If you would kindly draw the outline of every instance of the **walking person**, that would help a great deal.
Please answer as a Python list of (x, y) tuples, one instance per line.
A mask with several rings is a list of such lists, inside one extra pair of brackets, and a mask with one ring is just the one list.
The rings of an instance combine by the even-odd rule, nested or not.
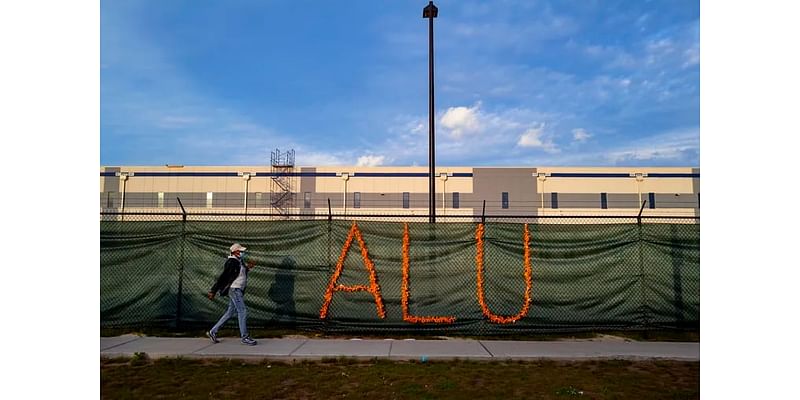
[(213, 343), (218, 343), (217, 335), (218, 331), (235, 312), (238, 316), (238, 322), (242, 343), (248, 345), (255, 345), (258, 343), (250, 337), (246, 326), (247, 310), (244, 301), (244, 294), (249, 270), (255, 266), (254, 262), (250, 261), (246, 265), (242, 262), (243, 252), (247, 249), (238, 243), (234, 243), (230, 248), (230, 254), (225, 263), (223, 271), (206, 296), (213, 301), (218, 291), (220, 295), (229, 297), (229, 303), (226, 311), (215, 325), (205, 334), (210, 338)]

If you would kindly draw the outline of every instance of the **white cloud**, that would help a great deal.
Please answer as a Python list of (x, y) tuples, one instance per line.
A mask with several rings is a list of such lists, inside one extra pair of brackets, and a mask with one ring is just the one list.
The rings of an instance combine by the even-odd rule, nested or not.
[(539, 127), (526, 130), (520, 137), (517, 143), (517, 146), (529, 148), (540, 148), (549, 153), (554, 153), (559, 151), (555, 145), (551, 140), (543, 140), (543, 135), (545, 126), (542, 123)]
[(155, 121), (155, 125), (161, 128), (182, 128), (192, 126), (197, 124), (203, 122), (202, 118), (194, 116), (176, 115), (166, 115)]
[[(599, 62), (604, 70), (625, 70), (635, 75), (637, 81), (646, 80), (663, 80), (668, 81), (682, 74), (681, 69), (697, 65), (700, 61), (699, 42), (699, 21), (693, 21), (689, 23), (670, 27), (646, 36), (640, 40), (628, 42), (624, 45), (595, 43), (581, 44), (583, 53), (594, 61)], [(645, 13), (640, 20), (648, 20), (649, 16)]]
[(480, 104), (478, 104), (473, 107), (468, 108), (462, 106), (449, 108), (440, 119), (440, 123), (443, 127), (448, 129), (450, 136), (458, 139), (467, 134), (480, 132), (482, 126), (479, 120), (478, 111)]
[(688, 129), (663, 133), (638, 140), (630, 145), (611, 152), (607, 153), (607, 159), (616, 164), (625, 162), (646, 160), (650, 161), (661, 160), (671, 160), (692, 159), (695, 155), (699, 154), (699, 129), (695, 128)]
[(643, 31), (647, 22), (650, 18), (650, 13), (646, 13), (637, 18), (635, 24), (640, 27), (640, 28)]
[(684, 51), (684, 56), (685, 60), (683, 66), (684, 68), (696, 65), (700, 63), (700, 40), (699, 23), (695, 23), (689, 29), (690, 33), (689, 34), (691, 46)]
[(309, 166), (332, 166), (349, 164), (341, 157), (333, 154), (318, 152), (311, 152), (307, 153), (302, 151), (297, 153), (296, 165)]
[(383, 165), (386, 156), (365, 155), (358, 158), (356, 166), (378, 166)]
[(684, 52), (685, 61), (683, 65), (684, 68), (696, 65), (700, 63), (700, 54), (699, 43), (695, 43), (693, 46), (686, 50)]
[(622, 47), (610, 45), (588, 45), (583, 50), (585, 54), (595, 60), (600, 60), (605, 63), (605, 68), (610, 69), (615, 69), (619, 68), (624, 69), (632, 69), (637, 67), (639, 63), (634, 55)]
[(518, 143), (519, 146), (526, 147), (540, 147), (544, 144), (541, 141), (542, 127), (538, 128), (533, 128), (528, 130), (520, 136)]
[[(464, 9), (462, 13), (469, 14), (469, 18), (458, 18), (456, 22), (442, 25), (438, 34), (443, 39), (441, 45), (443, 49), (457, 49), (462, 51), (466, 48), (484, 49), (488, 47), (496, 48), (518, 52), (534, 52), (544, 44), (550, 41), (568, 37), (580, 31), (580, 23), (569, 15), (557, 13), (550, 6), (540, 7), (536, 6), (535, 13), (525, 9), (532, 6), (531, 1), (523, 1), (518, 4), (499, 6), (482, 6), (479, 12), (476, 8)], [(521, 23), (514, 14), (524, 12), (527, 18)]]
[[(437, 116), (436, 159), (438, 165), (510, 165), (516, 162), (527, 150), (516, 145), (522, 132), (527, 128), (546, 123), (550, 126), (558, 126), (565, 117), (559, 114), (543, 113), (532, 109), (522, 108), (501, 109), (493, 112), (483, 111), (481, 102), (474, 106), (462, 108), (470, 109), (480, 127), (472, 134), (456, 138), (451, 135), (449, 129), (444, 127), (441, 121), (444, 111)], [(428, 150), (427, 117), (419, 115), (397, 115), (387, 129), (388, 136), (384, 141), (371, 145), (369, 149), (361, 149), (358, 154), (387, 154), (382, 165), (427, 165)], [(555, 145), (546, 148), (555, 150)]]
[(574, 140), (579, 142), (583, 142), (585, 141), (593, 135), (589, 133), (589, 132), (582, 128), (578, 128), (572, 130)]
[(646, 45), (647, 50), (651, 52), (656, 53), (660, 52), (665, 53), (672, 52), (674, 45), (673, 41), (669, 38), (662, 38), (660, 39), (654, 39), (647, 42)]

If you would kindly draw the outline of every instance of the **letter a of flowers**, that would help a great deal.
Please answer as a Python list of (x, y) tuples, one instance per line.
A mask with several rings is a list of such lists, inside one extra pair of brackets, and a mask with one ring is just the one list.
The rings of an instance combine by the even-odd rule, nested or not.
[(492, 313), (485, 301), (484, 294), (484, 281), (483, 277), (484, 263), (484, 238), (485, 226), (481, 222), (476, 231), (477, 248), (476, 253), (477, 277), (477, 293), (478, 301), (482, 309), (483, 314), (492, 322), (500, 324), (506, 324), (513, 323), (525, 316), (528, 312), (531, 301), (530, 295), (532, 283), (532, 276), (530, 258), (530, 249), (529, 245), (530, 237), (527, 224), (524, 225), (523, 244), (524, 242), (524, 274), (526, 286), (524, 296), (524, 303), (522, 308), (519, 313), (513, 316), (500, 316)]
[(402, 253), (402, 279), (401, 300), (403, 319), (405, 322), (424, 324), (425, 323), (436, 323), (443, 324), (455, 322), (455, 317), (447, 317), (443, 316), (437, 317), (432, 317), (414, 316), (410, 314), (408, 302), (409, 298), (409, 271), (410, 265), (409, 258), (409, 241), (410, 243), (408, 225), (407, 222), (404, 226)]
[[(323, 305), (320, 312), (320, 318), (325, 319), (327, 315), (334, 291), (356, 292), (359, 291), (366, 291), (372, 294), (375, 298), (377, 313), (380, 318), (385, 318), (385, 312), (375, 269), (374, 264), (369, 257), (367, 248), (360, 230), (354, 221), (342, 250), (335, 269), (326, 291)], [(370, 282), (369, 286), (363, 285), (346, 286), (336, 284), (340, 276), (343, 269), (345, 260), (354, 238), (357, 240), (360, 247), (364, 265), (368, 272)]]

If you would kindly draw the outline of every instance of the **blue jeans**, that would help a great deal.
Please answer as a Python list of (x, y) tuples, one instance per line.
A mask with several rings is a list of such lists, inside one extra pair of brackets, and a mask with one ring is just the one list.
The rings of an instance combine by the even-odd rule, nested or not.
[(232, 288), (229, 292), (229, 297), (230, 299), (228, 307), (225, 313), (211, 330), (212, 333), (216, 335), (219, 329), (233, 316), (234, 312), (238, 315), (238, 322), (240, 333), (242, 338), (249, 337), (246, 324), (247, 310), (243, 298), (243, 291), (239, 288)]

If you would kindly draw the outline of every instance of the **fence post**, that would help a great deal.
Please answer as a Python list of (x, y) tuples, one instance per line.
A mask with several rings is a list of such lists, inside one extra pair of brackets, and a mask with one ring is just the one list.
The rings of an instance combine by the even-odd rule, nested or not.
[(639, 275), (641, 291), (641, 303), (640, 307), (642, 315), (642, 322), (644, 330), (644, 335), (647, 339), (647, 330), (649, 326), (647, 307), (645, 275), (643, 252), (643, 236), (641, 215), (647, 200), (644, 200), (637, 216), (638, 249)]
[(428, 237), (429, 259), (430, 259), (428, 271), (431, 279), (435, 279), (434, 275), (438, 269), (436, 263), (437, 255), (438, 257), (436, 244), (437, 236), (436, 222), (427, 224), (428, 233)]
[(637, 216), (637, 224), (640, 225), (641, 225), (641, 214), (642, 216), (643, 209), (647, 201), (648, 200), (644, 200), (641, 205), (639, 212)]
[[(328, 210), (327, 235), (327, 240), (328, 244), (327, 248), (328, 262), (328, 273), (332, 273), (333, 269), (331, 254), (332, 250), (332, 220), (331, 203), (330, 198), (327, 198)], [(322, 322), (322, 331), (328, 334), (329, 328), (329, 319), (325, 318)]]
[(328, 263), (329, 269), (331, 266), (331, 246), (332, 216), (330, 198), (327, 199), (328, 207), (328, 222), (327, 226), (328, 238)]
[(487, 201), (483, 200), (483, 205), (481, 219), (481, 223), (484, 224), (485, 224), (485, 206), (486, 202)]
[(187, 213), (179, 197), (176, 197), (182, 212), (181, 239), (181, 249), (179, 267), (178, 292), (177, 294), (176, 317), (176, 328), (180, 329), (181, 325), (182, 307), (182, 285), (185, 261), (185, 244), (186, 240), (185, 229), (187, 218)]

